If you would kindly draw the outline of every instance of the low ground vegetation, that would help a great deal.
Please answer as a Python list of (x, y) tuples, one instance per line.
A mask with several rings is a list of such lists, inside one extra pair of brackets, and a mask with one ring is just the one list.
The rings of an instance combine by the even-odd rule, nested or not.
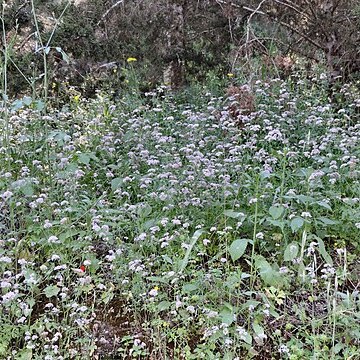
[(360, 359), (360, 329), (359, 261), (360, 245), (360, 149), (359, 94), (355, 84), (341, 86), (336, 106), (329, 101), (326, 84), (321, 76), (307, 81), (294, 75), (286, 80), (275, 79), (255, 82), (251, 88), (254, 103), (250, 111), (238, 111), (234, 120), (234, 101), (230, 106), (219, 83), (192, 87), (175, 94), (161, 87), (140, 96), (130, 91), (120, 94), (116, 101), (101, 92), (92, 101), (75, 94), (61, 110), (50, 110), (45, 116), (35, 108), (40, 104), (29, 101), (15, 102), (10, 110), (9, 127), (4, 129), (0, 154), (0, 266), (1, 272), (0, 359), (302, 359)]

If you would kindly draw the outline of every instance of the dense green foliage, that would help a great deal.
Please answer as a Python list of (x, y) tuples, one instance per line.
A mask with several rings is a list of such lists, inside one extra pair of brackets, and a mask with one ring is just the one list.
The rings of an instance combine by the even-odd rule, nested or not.
[[(358, 94), (352, 85), (344, 85), (342, 109), (335, 109), (327, 98), (327, 88), (319, 77), (307, 82), (295, 77), (291, 80), (258, 81), (252, 88), (256, 98), (256, 112), (241, 116), (242, 128), (235, 125), (219, 82), (193, 87), (174, 95), (163, 86), (141, 97), (129, 87), (114, 103), (101, 93), (93, 100), (82, 99), (78, 94), (71, 94), (65, 108), (42, 115), (34, 108), (42, 105), (25, 98), (10, 108), (8, 134), (3, 133), (0, 157), (0, 242), (1, 295), (0, 358), (5, 359), (102, 359), (343, 359), (359, 359), (360, 334), (359, 330), (360, 302), (358, 290), (359, 269), (360, 201)], [(128, 66), (128, 77), (135, 80), (136, 66)]]

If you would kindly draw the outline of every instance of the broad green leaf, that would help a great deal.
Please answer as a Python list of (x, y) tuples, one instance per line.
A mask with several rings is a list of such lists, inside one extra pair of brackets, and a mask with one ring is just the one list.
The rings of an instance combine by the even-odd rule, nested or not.
[(285, 250), (284, 255), (284, 261), (290, 261), (294, 260), (297, 256), (299, 251), (299, 246), (297, 243), (293, 242), (289, 244), (288, 245)]
[(17, 360), (32, 360), (33, 358), (33, 356), (32, 349), (27, 349), (27, 348), (19, 351), (16, 355), (14, 359)]
[(304, 219), (300, 217), (293, 217), (295, 218), (291, 219), (290, 225), (292, 230), (294, 233), (300, 229), (304, 224)]
[(21, 192), (26, 196), (32, 196), (34, 193), (34, 189), (32, 185), (33, 184), (27, 183), (25, 186), (21, 187)]
[(79, 234), (79, 230), (74, 229), (70, 230), (72, 229), (69, 230), (64, 232), (59, 235), (59, 239), (62, 243), (63, 242), (67, 239), (71, 238)]
[(238, 260), (245, 252), (248, 244), (248, 239), (238, 239), (233, 241), (229, 248), (229, 252), (232, 259), (234, 261)]
[(263, 257), (261, 256), (257, 256), (255, 260), (255, 266), (258, 270), (261, 278), (265, 283), (271, 286), (278, 287), (282, 285), (281, 276), (276, 270), (274, 270), (267, 260)]
[(271, 206), (269, 210), (269, 214), (274, 218), (272, 219), (278, 219), (283, 215), (284, 211), (284, 207), (280, 205), (276, 205), (278, 206)]
[(315, 199), (312, 197), (304, 195), (296, 195), (296, 197), (294, 197), (304, 204), (311, 203), (309, 202), (314, 202)]
[(255, 263), (256, 268), (260, 270), (271, 269), (271, 265), (269, 263), (264, 257), (259, 255), (260, 256), (256, 256)]
[(158, 219), (157, 218), (153, 218), (146, 221), (146, 222), (142, 224), (142, 229), (146, 231), (147, 230), (154, 226), (158, 223)]
[(234, 358), (234, 354), (230, 352), (226, 352), (223, 356), (223, 360), (233, 360)]
[(22, 101), (25, 105), (30, 106), (32, 102), (33, 101), (31, 97), (27, 96), (24, 96), (22, 99)]
[(198, 290), (198, 288), (199, 288), (197, 284), (192, 283), (188, 283), (188, 284), (183, 285), (182, 290), (185, 292), (192, 292)]
[(265, 179), (270, 177), (271, 175), (270, 171), (269, 170), (265, 170), (261, 172), (260, 175), (261, 179)]
[(267, 221), (270, 221), (268, 222), (274, 226), (281, 228), (282, 230), (284, 229), (284, 225), (285, 225), (284, 221), (274, 220), (270, 219)]
[(254, 333), (258, 336), (255, 337), (255, 341), (256, 341), (258, 345), (263, 345), (265, 332), (263, 327), (260, 325), (256, 323), (254, 323), (253, 326)]
[(11, 105), (11, 110), (16, 111), (20, 109), (24, 106), (24, 102), (22, 100), (18, 99), (19, 100), (15, 100)]
[(137, 211), (138, 216), (143, 217), (148, 217), (152, 212), (152, 207), (150, 205), (146, 205), (142, 207), (139, 207)]
[(27, 180), (19, 180), (15, 181), (11, 184), (11, 188), (20, 190), (25, 196), (32, 196), (34, 193), (34, 188), (32, 183), (30, 179), (25, 179)]
[(252, 343), (252, 336), (248, 333), (247, 333), (243, 336), (243, 339), (247, 344), (251, 345)]
[(162, 301), (158, 304), (157, 309), (158, 307), (158, 311), (162, 311), (167, 310), (170, 308), (171, 304), (171, 302), (167, 301)]
[(113, 179), (112, 178), (111, 185), (111, 189), (114, 191), (118, 189), (122, 186), (123, 182), (123, 178), (118, 177)]
[(261, 336), (261, 335), (265, 334), (264, 328), (260, 325), (257, 323), (253, 323), (253, 328), (254, 332), (257, 336)]
[(37, 111), (41, 111), (44, 110), (45, 106), (45, 103), (41, 100), (37, 100), (33, 103), (35, 104), (35, 108)]
[(242, 273), (241, 275), (241, 279), (244, 279), (249, 278), (252, 276), (248, 273)]
[(54, 285), (48, 285), (44, 290), (45, 296), (48, 298), (50, 298), (54, 296), (57, 296), (60, 290), (60, 288)]
[(88, 165), (89, 165), (91, 158), (89, 155), (90, 154), (82, 153), (78, 155), (78, 161), (83, 164)]
[(335, 225), (339, 223), (340, 222), (336, 221), (330, 219), (326, 217), (318, 217), (317, 220), (321, 221), (323, 224), (328, 225)]
[(318, 201), (314, 204), (316, 204), (327, 209), (331, 211), (332, 209), (331, 207), (327, 202), (323, 201)]
[(231, 325), (234, 321), (234, 314), (233, 309), (226, 306), (227, 307), (223, 307), (219, 315), (220, 315), (221, 319), (221, 322), (227, 324), (227, 325)]

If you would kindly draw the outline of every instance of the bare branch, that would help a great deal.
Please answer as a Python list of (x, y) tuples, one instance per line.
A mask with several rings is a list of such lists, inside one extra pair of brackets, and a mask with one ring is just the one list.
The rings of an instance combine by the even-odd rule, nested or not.
[(278, 0), (273, 0), (277, 3), (293, 10), (300, 15), (304, 16), (305, 15), (307, 19), (311, 21), (313, 24), (313, 21), (308, 13), (304, 10), (299, 9), (298, 7), (293, 4), (290, 4), (287, 2), (282, 1)]
[[(282, 21), (277, 21), (279, 24), (291, 30), (298, 35), (302, 37), (310, 43), (316, 47), (322, 50), (325, 50), (325, 47), (303, 33), (294, 27), (287, 23)], [(243, 9), (252, 12), (252, 14), (258, 14), (266, 16), (269, 16), (270, 18), (274, 18), (271, 15), (265, 12), (255, 9), (255, 10), (245, 6), (243, 6)]]
[(304, 0), (305, 2), (309, 7), (313, 17), (317, 20), (318, 18), (317, 13), (312, 5), (311, 1), (307, 0)]

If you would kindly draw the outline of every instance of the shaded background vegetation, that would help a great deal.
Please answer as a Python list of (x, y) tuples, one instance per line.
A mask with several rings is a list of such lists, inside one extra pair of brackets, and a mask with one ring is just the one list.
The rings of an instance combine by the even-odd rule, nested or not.
[[(139, 78), (143, 92), (164, 81), (164, 75), (167, 67), (177, 65), (174, 71), (178, 73), (171, 81), (174, 88), (195, 80), (203, 80), (210, 76), (222, 76), (229, 72), (235, 72), (250, 80), (260, 76), (286, 76), (300, 64), (303, 69), (312, 70), (319, 65), (327, 75), (330, 87), (339, 80), (346, 80), (356, 75), (360, 68), (360, 5), (354, 0), (281, 1), (277, 0), (262, 1), (220, 0), (190, 1), (186, 0), (127, 0), (121, 1), (111, 0), (74, 1), (47, 1), (37, 0), (35, 4), (38, 12), (37, 17), (45, 40), (52, 36), (51, 46), (61, 48), (69, 57), (66, 62), (59, 51), (51, 50), (48, 55), (50, 65), (53, 90), (58, 88), (63, 81), (81, 88), (88, 95), (92, 95), (97, 88), (120, 89), (124, 84), (124, 75), (121, 69), (128, 57), (135, 57), (139, 63)], [(10, 70), (10, 87), (15, 95), (28, 87), (23, 75), (37, 81), (44, 70), (40, 54), (36, 51), (37, 41), (33, 15), (29, 0), (15, 0), (6, 4), (3, 15), (8, 41), (12, 46)], [(66, 11), (60, 16), (67, 5)]]

